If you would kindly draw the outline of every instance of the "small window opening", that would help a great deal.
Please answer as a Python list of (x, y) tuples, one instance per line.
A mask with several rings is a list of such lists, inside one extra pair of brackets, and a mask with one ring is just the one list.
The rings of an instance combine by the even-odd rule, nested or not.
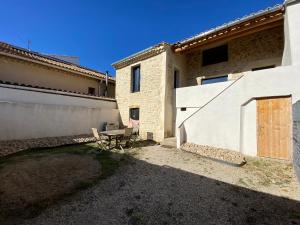
[(130, 118), (131, 119), (135, 120), (139, 120), (139, 108), (130, 108), (129, 112)]
[(95, 95), (95, 88), (89, 87), (88, 90), (88, 94), (91, 95)]
[(132, 93), (137, 92), (141, 91), (140, 90), (140, 66), (136, 66), (132, 68), (131, 83), (131, 91)]
[(224, 82), (228, 81), (228, 75), (224, 76), (217, 77), (202, 79), (201, 82), (202, 85), (210, 84), (215, 83)]
[(175, 89), (180, 87), (179, 75), (179, 71), (178, 70), (174, 70), (174, 87)]
[(227, 44), (221, 46), (209, 49), (203, 51), (202, 56), (202, 66), (206, 66), (208, 65), (215, 64), (228, 61), (228, 46)]

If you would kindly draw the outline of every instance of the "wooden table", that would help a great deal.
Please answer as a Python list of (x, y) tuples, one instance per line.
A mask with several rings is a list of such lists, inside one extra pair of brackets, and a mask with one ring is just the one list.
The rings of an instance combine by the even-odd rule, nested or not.
[(125, 132), (125, 130), (124, 129), (120, 129), (118, 130), (112, 130), (100, 132), (100, 134), (101, 134), (108, 137), (109, 143), (109, 147), (110, 147), (112, 139), (115, 139), (116, 141), (116, 147), (118, 147), (118, 139), (124, 136)]

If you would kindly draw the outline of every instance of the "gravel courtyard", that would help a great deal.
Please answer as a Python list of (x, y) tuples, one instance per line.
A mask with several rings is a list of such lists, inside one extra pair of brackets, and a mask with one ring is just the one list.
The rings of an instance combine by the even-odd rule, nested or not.
[(300, 224), (300, 187), (293, 175), (292, 167), (285, 163), (269, 160), (248, 159), (248, 163), (242, 167), (236, 167), (200, 157), (196, 155), (171, 148), (166, 148), (159, 146), (151, 146), (132, 150), (128, 154), (128, 162), (113, 175), (103, 180), (96, 185), (58, 202), (57, 204), (47, 209), (36, 218), (26, 220), (21, 224), (50, 225), (62, 224), (91, 225), (97, 224), (110, 225), (127, 224), (131, 225), (144, 224), (154, 225), (179, 224), (189, 225), (198, 224), (292, 224)]

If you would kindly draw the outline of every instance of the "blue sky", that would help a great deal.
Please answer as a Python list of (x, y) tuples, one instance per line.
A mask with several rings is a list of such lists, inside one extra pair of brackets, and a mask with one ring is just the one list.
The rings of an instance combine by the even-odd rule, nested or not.
[(31, 49), (43, 53), (79, 56), (81, 65), (102, 71), (109, 70), (110, 74), (116, 74), (110, 64), (116, 61), (159, 42), (164, 41), (172, 43), (256, 11), (282, 2), (284, 0), (219, 0), (211, 1), (189, 0), (182, 1), (172, 0), (131, 0), (125, 1), (109, 0), (105, 1), (87, 0), (18, 0), (1, 0), (0, 28), (0, 40), (22, 47), (27, 47), (27, 40), (31, 40)]

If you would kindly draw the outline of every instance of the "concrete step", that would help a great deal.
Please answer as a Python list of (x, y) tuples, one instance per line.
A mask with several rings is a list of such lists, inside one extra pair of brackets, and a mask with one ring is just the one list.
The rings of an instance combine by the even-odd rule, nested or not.
[(161, 142), (161, 146), (163, 147), (176, 148), (176, 137), (172, 137), (170, 138), (166, 138)]

